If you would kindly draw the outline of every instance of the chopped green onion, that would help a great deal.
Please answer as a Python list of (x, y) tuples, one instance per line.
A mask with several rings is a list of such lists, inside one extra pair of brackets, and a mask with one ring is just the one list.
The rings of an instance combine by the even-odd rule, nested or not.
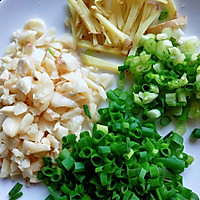
[(91, 116), (89, 110), (88, 105), (83, 105), (83, 108), (86, 116), (88, 116), (91, 120)]
[(118, 80), (117, 83), (118, 88), (123, 89), (123, 88), (125, 85), (125, 81), (123, 80)]
[(70, 155), (69, 157), (62, 161), (62, 165), (66, 168), (64, 169), (67, 169), (68, 171), (73, 168), (75, 161)]
[(15, 200), (21, 197), (23, 194), (24, 193), (20, 192), (10, 198), (8, 199), (11, 200)]
[(85, 167), (84, 168), (84, 163), (82, 162), (75, 162), (74, 172), (79, 172), (84, 171)]
[(62, 139), (63, 145), (67, 148), (74, 144), (76, 140), (76, 135), (72, 134), (70, 134), (68, 135), (63, 137)]
[(44, 199), (47, 200), (54, 200), (54, 198), (51, 194), (49, 195)]
[(193, 163), (194, 159), (193, 157), (189, 155), (187, 161), (188, 165), (191, 165)]
[(42, 160), (43, 158), (43, 162), (45, 166), (50, 165), (52, 165), (52, 159), (49, 157), (43, 157)]
[(192, 132), (190, 136), (190, 138), (200, 139), (198, 138), (200, 138), (200, 129), (199, 128), (195, 128)]
[(99, 130), (103, 132), (104, 134), (108, 134), (108, 127), (104, 125), (98, 124), (97, 125), (97, 130)]
[(55, 56), (55, 54), (51, 49), (49, 46), (48, 49), (51, 55), (54, 56)]
[(124, 66), (119, 66), (118, 69), (118, 71), (123, 71), (128, 69), (130, 67), (127, 65), (122, 65)]
[(180, 121), (176, 124), (175, 131), (176, 133), (182, 136), (186, 131), (186, 127), (185, 122)]
[(55, 171), (55, 175), (54, 173), (51, 177), (51, 181), (53, 182), (57, 182), (61, 180), (62, 178), (61, 174), (62, 176), (62, 169), (58, 167), (57, 167)]
[(52, 187), (48, 187), (49, 190), (54, 199), (54, 200), (58, 200), (58, 198), (55, 192)]
[(111, 153), (111, 148), (108, 146), (98, 146), (98, 152), (103, 154), (110, 153)]
[(161, 114), (160, 110), (156, 109), (152, 109), (152, 110), (147, 111), (146, 116), (150, 119), (156, 119), (160, 117), (161, 115)]
[(167, 19), (169, 11), (170, 10), (164, 9), (166, 10), (163, 10), (158, 18), (159, 22), (160, 21)]
[(13, 197), (20, 191), (23, 186), (22, 184), (18, 183), (16, 183), (14, 187), (9, 191), (8, 195), (11, 197)]
[(131, 148), (130, 151), (131, 152), (124, 154), (124, 158), (127, 160), (130, 160), (131, 158), (134, 153), (134, 152)]
[(45, 176), (52, 177), (55, 173), (54, 169), (53, 169), (49, 167), (43, 167), (42, 170), (42, 172)]
[(166, 126), (171, 122), (171, 118), (168, 116), (164, 116), (162, 117), (161, 117), (160, 121), (160, 125), (165, 126)]

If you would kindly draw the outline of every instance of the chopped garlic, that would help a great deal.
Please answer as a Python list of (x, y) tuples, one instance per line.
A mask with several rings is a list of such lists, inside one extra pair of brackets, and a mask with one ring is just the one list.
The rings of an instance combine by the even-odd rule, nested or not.
[[(106, 94), (105, 90), (113, 83), (113, 76), (106, 73), (96, 73), (93, 67), (86, 67), (82, 68), (79, 59), (74, 50), (75, 46), (73, 42), (72, 36), (68, 33), (60, 37), (59, 39), (55, 37), (55, 29), (47, 30), (44, 22), (39, 19), (32, 19), (24, 25), (24, 29), (13, 33), (13, 42), (8, 46), (6, 55), (1, 59), (0, 66), (1, 70), (0, 77), (0, 123), (1, 127), (0, 138), (0, 159), (1, 171), (0, 176), (5, 178), (9, 176), (13, 178), (20, 175), (25, 178), (34, 183), (38, 182), (36, 175), (43, 165), (42, 156), (50, 156), (54, 160), (59, 153), (62, 147), (62, 137), (69, 134), (74, 133), (79, 137), (84, 121), (89, 124), (98, 120), (99, 116), (97, 112), (98, 105), (102, 99), (106, 99)], [(83, 109), (83, 104), (88, 104), (91, 111), (92, 120), (86, 118)]]

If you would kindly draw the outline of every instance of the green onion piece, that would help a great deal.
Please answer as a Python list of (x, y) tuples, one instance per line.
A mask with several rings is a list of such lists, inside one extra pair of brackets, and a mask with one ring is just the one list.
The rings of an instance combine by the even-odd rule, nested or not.
[(171, 137), (171, 142), (173, 145), (173, 146), (178, 148), (179, 147), (183, 145), (183, 137), (182, 137), (178, 134), (177, 133), (173, 133), (173, 135)]
[(110, 173), (108, 174), (113, 173), (114, 173), (117, 167), (117, 165), (113, 162), (109, 162), (111, 163), (106, 163), (104, 166), (104, 172), (106, 173)]
[(88, 116), (91, 120), (91, 116), (89, 110), (88, 105), (83, 105), (83, 108), (86, 116)]
[(130, 152), (123, 155), (126, 160), (130, 160), (134, 153), (133, 149), (130, 149)]
[(128, 69), (130, 67), (127, 65), (123, 65), (118, 67), (118, 71), (124, 71)]
[(49, 177), (51, 177), (55, 174), (55, 170), (49, 167), (44, 167), (42, 168), (42, 172), (45, 176)]
[(119, 77), (120, 80), (123, 80), (125, 77), (125, 71), (121, 71)]
[(72, 191), (69, 195), (70, 199), (81, 199), (81, 195), (78, 190), (76, 190)]
[(144, 180), (144, 178), (147, 172), (144, 168), (141, 168), (138, 179), (139, 179), (140, 182), (143, 182)]
[(160, 184), (160, 178), (158, 177), (154, 178), (153, 177), (150, 181), (151, 188), (155, 189), (156, 188), (160, 187), (161, 182)]
[(70, 153), (68, 149), (64, 148), (61, 152), (59, 156), (60, 159), (63, 160), (69, 157), (70, 155)]
[(151, 153), (153, 151), (154, 147), (153, 143), (152, 143), (148, 137), (146, 137), (142, 142), (143, 145), (147, 151)]
[(20, 192), (16, 194), (10, 198), (8, 199), (11, 200), (15, 200), (21, 197), (23, 194), (24, 193)]
[(142, 134), (143, 137), (146, 138), (144, 137), (153, 138), (154, 136), (154, 132), (155, 132), (153, 128), (149, 128), (149, 127), (142, 126), (141, 128)]
[(20, 191), (23, 186), (22, 184), (18, 183), (16, 183), (14, 187), (9, 191), (8, 195), (11, 197), (13, 197)]
[(153, 110), (149, 110), (146, 114), (146, 116), (150, 119), (156, 119), (160, 117), (161, 115), (161, 114), (160, 110), (156, 109), (151, 109)]
[(51, 176), (51, 181), (53, 182), (57, 182), (61, 180), (62, 178), (62, 169), (58, 167), (57, 167), (55, 172), (56, 173)]
[(91, 156), (91, 160), (92, 164), (96, 167), (101, 165), (102, 164), (102, 160), (101, 156), (100, 156), (96, 153), (92, 155)]
[(146, 83), (142, 85), (142, 88), (143, 92), (151, 92), (151, 89), (149, 84)]
[(85, 170), (84, 163), (82, 162), (75, 162), (74, 165), (75, 165), (74, 170), (74, 172), (81, 172)]
[(185, 122), (188, 116), (190, 109), (190, 104), (187, 104), (186, 108), (185, 106), (182, 113), (178, 118), (180, 120)]
[(41, 170), (40, 170), (37, 175), (38, 176), (36, 176), (38, 180), (43, 180), (45, 176), (42, 172)]
[(178, 157), (173, 156), (169, 158), (157, 158), (156, 160), (164, 164), (164, 166), (173, 170), (180, 170), (182, 172), (185, 166), (185, 161), (182, 160), (177, 158)]
[(54, 200), (58, 200), (58, 198), (55, 192), (52, 187), (48, 187), (49, 190), (54, 199)]
[(61, 188), (60, 188), (63, 193), (69, 195), (70, 194), (72, 190), (68, 187), (66, 183), (62, 184)]
[(192, 83), (189, 83), (184, 86), (185, 91), (192, 92), (194, 91), (195, 87), (196, 86)]
[(198, 138), (200, 138), (200, 129), (199, 128), (195, 128), (192, 132), (190, 136), (190, 138), (200, 139)]
[(47, 48), (51, 55), (54, 56), (55, 56), (54, 52), (52, 51), (50, 47)]
[(161, 147), (160, 150), (161, 153), (166, 157), (170, 157), (171, 156), (171, 152), (170, 148), (165, 147)]
[(123, 169), (116, 169), (115, 174), (117, 178), (121, 178), (125, 177), (125, 170)]
[(91, 136), (90, 135), (89, 131), (84, 131), (80, 133), (80, 138), (83, 138), (87, 136)]
[(100, 180), (103, 187), (104, 187), (108, 186), (111, 180), (111, 178), (109, 174), (105, 173), (100, 173)]
[(68, 200), (68, 198), (65, 194), (65, 196), (59, 197), (58, 200)]
[(147, 162), (148, 161), (147, 152), (145, 151), (143, 151), (139, 153), (140, 157), (140, 162)]
[(157, 44), (155, 40), (153, 38), (149, 38), (149, 39), (145, 41), (144, 45), (144, 49), (149, 53), (154, 54), (156, 49), (156, 44)]
[(175, 131), (173, 131), (182, 136), (186, 131), (186, 127), (185, 122), (180, 121), (176, 124)]
[(97, 124), (97, 130), (99, 130), (103, 132), (104, 134), (108, 134), (108, 127), (103, 125)]
[(167, 48), (163, 42), (164, 41), (158, 41), (156, 48), (156, 56), (161, 60), (167, 60), (167, 59), (169, 56), (169, 52)]
[(158, 95), (159, 91), (159, 87), (156, 85), (151, 83), (150, 86), (150, 91), (154, 93), (157, 93)]
[(127, 167), (127, 174), (129, 178), (136, 177), (139, 175), (140, 171), (140, 166), (138, 165), (133, 164), (129, 164)]
[(86, 194), (84, 196), (83, 195), (81, 199), (84, 200), (92, 200), (90, 196)]
[(177, 96), (178, 102), (187, 103), (186, 94), (183, 89), (179, 89), (175, 92), (177, 92)]
[(109, 191), (113, 191), (117, 185), (116, 179), (115, 181), (113, 178), (107, 187), (108, 192)]
[(109, 99), (111, 100), (114, 101), (112, 100), (116, 101), (117, 99), (117, 97), (115, 93), (111, 90), (110, 89), (107, 93), (108, 100)]
[[(162, 63), (157, 63), (153, 65), (153, 69), (159, 74), (160, 73), (164, 70), (162, 65), (160, 64)], [(157, 87), (158, 87), (158, 86), (157, 85)], [(157, 93), (157, 92), (156, 91), (156, 93)]]
[(120, 78), (117, 82), (117, 85), (119, 89), (123, 89), (125, 85), (125, 81), (124, 80), (120, 80)]
[(111, 148), (108, 146), (98, 146), (98, 153), (104, 154), (111, 153)]
[(65, 168), (65, 169), (69, 170), (68, 171), (74, 167), (75, 160), (70, 156), (69, 157), (63, 160), (62, 163), (62, 164)]
[(167, 100), (165, 100), (168, 105), (169, 106), (173, 106), (171, 107), (176, 106), (177, 101), (176, 100), (176, 93), (169, 93), (165, 95), (166, 99)]
[(148, 104), (154, 101), (158, 96), (159, 95), (155, 93), (145, 92), (144, 91), (142, 101), (144, 104)]
[(102, 190), (96, 190), (95, 193), (98, 198), (101, 199), (104, 197), (104, 191)]
[(157, 166), (155, 165), (154, 165), (149, 168), (150, 172), (150, 174), (151, 178), (155, 178), (159, 176), (159, 170)]
[(173, 46), (177, 47), (178, 45), (177, 40), (175, 38), (171, 37), (170, 40), (172, 42)]
[(165, 126), (166, 126), (171, 122), (171, 118), (168, 116), (164, 116), (162, 117), (161, 117), (160, 121), (160, 125)]
[(104, 171), (104, 166), (98, 166), (100, 167), (96, 167), (95, 170), (96, 173), (100, 173)]
[(160, 21), (167, 19), (169, 11), (166, 9), (164, 10), (163, 10), (158, 18), (159, 22)]
[(190, 199), (195, 200), (199, 200), (199, 198), (197, 194), (193, 193), (192, 193), (189, 198)]
[(95, 151), (92, 149), (88, 147), (84, 147), (83, 150), (82, 148), (79, 154), (80, 157), (84, 159), (90, 158), (91, 156)]
[(74, 144), (76, 140), (76, 137), (78, 137), (74, 134), (70, 134), (68, 135), (63, 137), (62, 139), (63, 145), (67, 146), (65, 147), (67, 148)]
[(41, 158), (43, 159), (43, 163), (46, 167), (48, 165), (52, 165), (52, 159), (49, 157), (45, 157)]
[(49, 195), (44, 199), (47, 200), (55, 200), (53, 196), (51, 194)]
[(194, 159), (193, 157), (189, 155), (187, 160), (186, 160), (189, 166), (190, 165), (193, 163)]

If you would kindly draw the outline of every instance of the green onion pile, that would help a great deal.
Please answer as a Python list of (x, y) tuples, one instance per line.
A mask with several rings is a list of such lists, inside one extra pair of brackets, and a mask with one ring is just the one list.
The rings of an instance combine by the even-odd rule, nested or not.
[(45, 200), (73, 200), (77, 199), (86, 200), (96, 200), (100, 199), (109, 200), (122, 200), (156, 199), (160, 200), (175, 199), (199, 199), (197, 195), (183, 186), (181, 172), (191, 164), (194, 159), (183, 152), (183, 138), (175, 132), (171, 132), (162, 138), (156, 130), (156, 125), (152, 122), (148, 122), (142, 123), (134, 117), (134, 112), (133, 95), (128, 91), (124, 91), (117, 89), (108, 91), (107, 95), (110, 100), (109, 107), (100, 109), (99, 113), (101, 117), (99, 123), (94, 125), (92, 136), (87, 131), (80, 133), (80, 138), (77, 142), (75, 134), (73, 134), (63, 137), (63, 149), (58, 158), (56, 158), (56, 163), (52, 163), (51, 158), (43, 158), (44, 162), (44, 166), (37, 176), (38, 180), (43, 180), (48, 187), (51, 193)]
[(133, 88), (134, 102), (140, 107), (140, 111), (137, 113), (143, 113), (142, 118), (143, 120), (161, 118), (161, 125), (169, 125), (172, 115), (184, 122), (187, 118), (198, 119), (200, 118), (200, 56), (196, 53), (199, 46), (199, 41), (194, 37), (181, 41), (180, 38), (180, 30), (172, 30), (166, 27), (161, 34), (156, 35), (152, 34), (144, 35), (141, 41), (140, 48), (137, 49), (136, 55), (132, 55), (126, 58), (124, 65), (119, 67), (120, 75), (120, 79), (118, 82), (118, 87), (123, 88), (124, 84), (124, 78), (127, 73), (132, 73), (134, 80)]

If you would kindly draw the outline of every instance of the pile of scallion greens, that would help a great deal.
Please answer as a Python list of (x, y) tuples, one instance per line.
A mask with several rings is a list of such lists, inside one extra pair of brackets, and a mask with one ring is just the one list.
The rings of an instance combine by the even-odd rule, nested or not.
[[(164, 32), (156, 36), (151, 34), (143, 37), (141, 42), (141, 46), (137, 51), (136, 55), (127, 57), (123, 66), (119, 66), (120, 78), (118, 82), (118, 88), (107, 91), (107, 96), (110, 101), (108, 107), (99, 109), (100, 119), (98, 123), (94, 124), (92, 135), (87, 131), (82, 132), (78, 141), (74, 134), (68, 135), (63, 137), (63, 149), (54, 162), (51, 158), (43, 157), (44, 166), (37, 176), (38, 180), (43, 180), (50, 190), (50, 194), (45, 200), (96, 200), (100, 199), (107, 200), (184, 200), (199, 200), (198, 196), (189, 189), (183, 186), (182, 176), (179, 174), (193, 162), (192, 157), (183, 152), (183, 138), (175, 132), (171, 132), (162, 137), (157, 132), (155, 123), (148, 119), (156, 119), (161, 117), (161, 125), (167, 125), (170, 121), (172, 115), (168, 115), (168, 110), (180, 120), (185, 121), (187, 117), (196, 118), (200, 117), (199, 101), (200, 97), (200, 56), (196, 55), (197, 43), (193, 39), (187, 40), (178, 45), (181, 33), (177, 30), (164, 29)], [(128, 71), (134, 76), (134, 82), (133, 87), (127, 89), (123, 89), (124, 84), (124, 78)], [(200, 134), (200, 129), (195, 129), (191, 137), (198, 137)], [(90, 113), (86, 104), (84, 109), (87, 116), (90, 117)], [(136, 116), (142, 115), (143, 120), (139, 120)]]
[(94, 125), (92, 136), (87, 131), (80, 133), (80, 138), (77, 142), (74, 134), (63, 137), (63, 149), (56, 161), (56, 165), (52, 163), (51, 158), (44, 158), (44, 166), (37, 176), (39, 180), (43, 180), (48, 187), (51, 193), (46, 199), (49, 200), (83, 199), (92, 200), (102, 199), (109, 200), (113, 199), (118, 200), (122, 199), (126, 200), (153, 199), (165, 200), (170, 199), (198, 199), (197, 195), (193, 193), (190, 189), (185, 188), (182, 183), (182, 177), (180, 174), (194, 159), (183, 152), (183, 137), (171, 131), (162, 139), (156, 130), (155, 123), (151, 122), (142, 123), (134, 117), (133, 108), (133, 97), (132, 93), (118, 89), (108, 91), (107, 95), (110, 100), (109, 107), (98, 110), (101, 117), (100, 121)]
[(138, 105), (139, 109), (138, 113), (143, 113), (142, 118), (143, 120), (160, 118), (160, 125), (168, 125), (171, 121), (171, 117), (173, 116), (179, 120), (185, 122), (187, 118), (198, 119), (200, 118), (200, 56), (197, 52), (200, 43), (196, 37), (184, 38), (186, 39), (181, 38), (182, 34), (180, 29), (171, 30), (170, 28), (165, 28), (161, 34), (156, 35), (152, 34), (144, 35), (141, 41), (141, 46), (137, 50), (136, 55), (127, 57), (123, 65), (118, 68), (120, 72), (120, 79), (118, 82), (118, 87), (121, 88), (125, 85), (124, 78), (128, 71), (133, 76), (134, 82), (133, 87), (134, 103)]

